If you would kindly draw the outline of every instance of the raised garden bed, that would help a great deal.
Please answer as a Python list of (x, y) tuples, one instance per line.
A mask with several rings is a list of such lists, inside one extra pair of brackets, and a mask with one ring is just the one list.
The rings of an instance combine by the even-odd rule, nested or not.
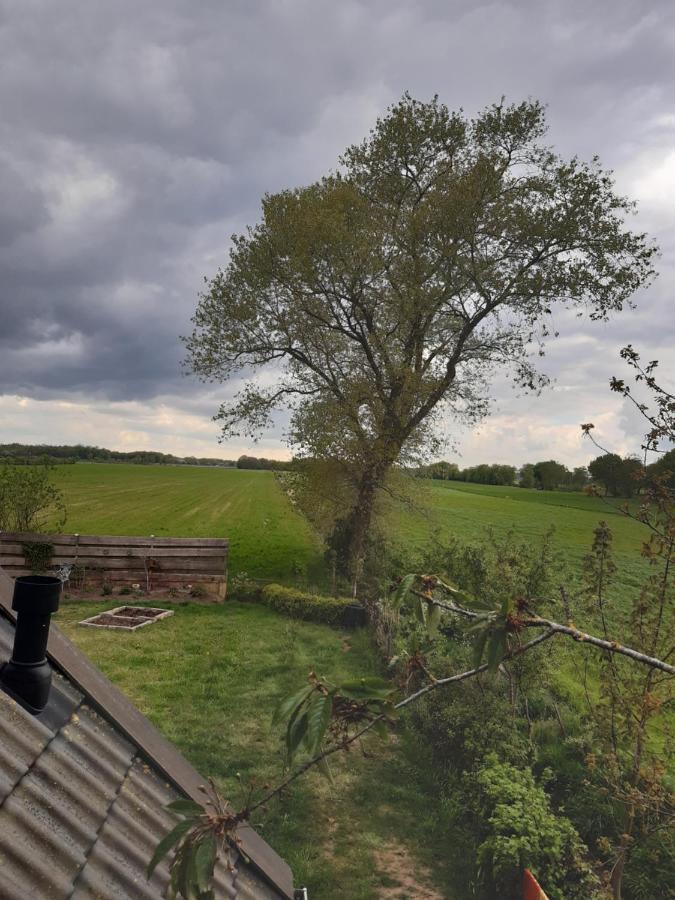
[(166, 617), (173, 615), (173, 611), (159, 608), (122, 606), (96, 615), (80, 622), (79, 624), (91, 627), (126, 630), (133, 631)]

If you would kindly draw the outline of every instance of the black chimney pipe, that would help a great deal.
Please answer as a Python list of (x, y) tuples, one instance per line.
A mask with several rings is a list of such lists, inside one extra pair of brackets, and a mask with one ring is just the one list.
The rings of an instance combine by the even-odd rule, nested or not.
[(51, 614), (58, 609), (62, 582), (56, 577), (31, 575), (18, 577), (15, 581), (12, 608), (17, 613), (12, 658), (0, 668), (0, 684), (4, 690), (33, 715), (41, 713), (48, 703), (51, 683), (51, 668), (46, 658), (46, 652)]

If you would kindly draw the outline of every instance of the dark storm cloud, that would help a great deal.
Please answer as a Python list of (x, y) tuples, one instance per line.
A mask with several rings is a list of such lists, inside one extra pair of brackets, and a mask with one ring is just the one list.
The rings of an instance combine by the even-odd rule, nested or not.
[[(629, 190), (641, 175), (632, 163), (673, 141), (675, 82), (673, 5), (630, 2), (523, 2), (480, 4), (469, 2), (318, 2), (314, 0), (211, 2), (164, 0), (99, 4), (84, 0), (0, 0), (0, 392), (42, 398), (89, 397), (116, 401), (199, 394), (198, 384), (181, 377), (179, 335), (187, 331), (203, 276), (225, 262), (229, 235), (256, 220), (262, 193), (313, 180), (333, 165), (344, 146), (362, 137), (378, 113), (407, 88), (424, 99), (437, 92), (452, 107), (462, 106), (470, 113), (505, 94), (512, 100), (534, 95), (549, 103), (552, 142), (566, 153), (599, 154), (605, 163), (618, 169), (620, 188)], [(596, 353), (632, 340), (668, 346), (675, 329), (666, 311), (672, 290), (673, 225), (656, 212), (653, 218), (637, 218), (636, 227), (650, 228), (664, 243), (663, 282), (641, 301), (643, 312), (594, 337)], [(575, 371), (581, 359), (594, 370), (603, 367), (585, 360), (586, 345), (569, 343), (567, 354), (552, 353), (552, 374)], [(568, 335), (587, 326), (565, 320)]]

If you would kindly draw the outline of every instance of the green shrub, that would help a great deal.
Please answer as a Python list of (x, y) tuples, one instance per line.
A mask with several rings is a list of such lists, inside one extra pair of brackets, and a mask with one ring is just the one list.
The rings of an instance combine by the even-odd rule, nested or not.
[(319, 595), (304, 593), (296, 589), (286, 587), (276, 584), (269, 584), (258, 591), (260, 602), (281, 613), (296, 618), (333, 625), (340, 625), (344, 618), (346, 609), (353, 603), (352, 599), (327, 597)]
[(475, 799), (476, 810), (482, 821), (484, 830), (483, 839), (478, 848), (477, 861), (482, 868), (485, 880), (502, 898), (520, 897), (520, 882), (524, 868), (531, 869), (551, 900), (589, 900), (598, 896), (599, 883), (586, 860), (587, 851), (570, 820), (553, 812), (548, 795), (536, 781), (531, 770), (500, 762), (494, 753), (486, 759), (486, 764), (474, 778), (477, 791)]
[(228, 597), (244, 602), (260, 602), (263, 584), (250, 578), (247, 572), (241, 572), (228, 579)]

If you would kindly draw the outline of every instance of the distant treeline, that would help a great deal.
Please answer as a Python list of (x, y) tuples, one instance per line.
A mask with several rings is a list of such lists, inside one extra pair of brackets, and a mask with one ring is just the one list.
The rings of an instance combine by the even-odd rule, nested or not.
[(443, 461), (420, 467), (417, 473), (423, 477), (442, 480), (450, 480), (492, 485), (513, 486), (551, 490), (559, 489), (570, 490), (582, 490), (589, 482), (589, 472), (584, 466), (570, 470), (564, 465), (554, 460), (548, 460), (535, 463), (528, 463), (519, 468), (510, 465), (498, 464), (482, 464), (461, 469), (457, 464)]
[(243, 455), (236, 459), (203, 458), (191, 456), (181, 457), (157, 451), (117, 451), (86, 445), (51, 445), (45, 444), (33, 445), (13, 443), (0, 445), (0, 464), (37, 465), (46, 464), (73, 464), (79, 462), (131, 463), (145, 465), (176, 465), (224, 467), (246, 469), (287, 469), (291, 466), (289, 462)]
[(287, 471), (295, 467), (293, 461), (284, 461), (272, 459), (243, 455), (238, 458), (236, 465), (240, 469), (259, 470), (264, 470)]
[[(426, 478), (549, 490), (581, 491), (592, 482), (602, 487), (605, 493), (612, 496), (630, 497), (640, 492), (644, 481), (643, 463), (636, 457), (621, 457), (617, 454), (608, 453), (591, 460), (588, 467), (577, 467), (570, 470), (563, 463), (553, 460), (528, 463), (520, 467), (498, 464), (483, 464), (462, 469), (455, 463), (440, 461), (418, 468), (417, 474)], [(675, 488), (675, 448), (647, 467), (648, 476), (668, 474), (671, 486)]]

